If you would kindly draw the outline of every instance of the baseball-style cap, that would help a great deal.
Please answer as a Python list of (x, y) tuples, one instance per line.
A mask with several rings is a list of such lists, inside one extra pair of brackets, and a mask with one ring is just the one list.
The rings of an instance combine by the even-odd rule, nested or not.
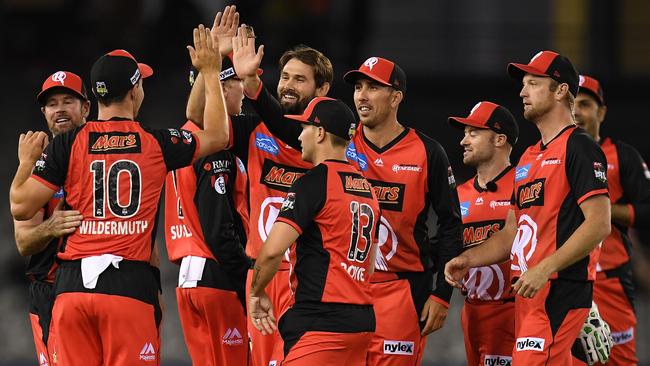
[(370, 57), (360, 66), (358, 70), (353, 70), (346, 73), (343, 78), (347, 83), (353, 84), (360, 78), (368, 78), (378, 82), (383, 85), (392, 87), (404, 93), (406, 92), (406, 76), (404, 71), (395, 63), (386, 59), (378, 57)]
[(49, 95), (57, 91), (70, 93), (84, 100), (88, 100), (86, 89), (80, 76), (68, 71), (57, 71), (51, 75), (43, 82), (41, 90), (37, 97), (37, 101), (42, 105), (44, 105)]
[[(223, 58), (222, 62), (222, 66), (220, 74), (220, 81), (224, 81), (232, 78), (236, 78), (237, 76), (236, 72), (234, 68), (233, 57), (233, 52), (230, 52), (227, 56)], [(258, 68), (257, 73), (258, 75), (262, 75), (264, 71), (260, 68)]]
[(579, 86), (578, 73), (568, 58), (552, 51), (541, 51), (534, 56), (528, 64), (512, 63), (508, 64), (507, 70), (511, 77), (521, 80), (526, 73), (541, 76), (549, 77), (560, 83), (567, 83), (573, 96), (577, 95)]
[(506, 135), (508, 141), (513, 147), (518, 139), (519, 130), (517, 121), (512, 114), (507, 108), (491, 102), (483, 101), (475, 105), (467, 118), (457, 117), (448, 117), (449, 124), (457, 128), (462, 129), (466, 126), (470, 126), (481, 129), (491, 129), (497, 133)]
[(605, 105), (604, 98), (604, 93), (602, 88), (598, 80), (589, 76), (583, 75), (579, 75), (579, 92), (583, 92), (592, 95), (600, 105)]
[(138, 63), (134, 57), (128, 52), (122, 49), (118, 49), (110, 52), (99, 58), (93, 65), (91, 69), (91, 83), (93, 94), (99, 99), (103, 99), (112, 97), (122, 95), (132, 88), (142, 78), (146, 78), (154, 74), (150, 66), (142, 63)]
[(302, 115), (285, 115), (285, 117), (304, 123), (324, 128), (326, 132), (330, 133), (349, 141), (352, 137), (356, 128), (356, 120), (352, 111), (346, 104), (339, 100), (326, 97), (318, 97), (311, 100)]

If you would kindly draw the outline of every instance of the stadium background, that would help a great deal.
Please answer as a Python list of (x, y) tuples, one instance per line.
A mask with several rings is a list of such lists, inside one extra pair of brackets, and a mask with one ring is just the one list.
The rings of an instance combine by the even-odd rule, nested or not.
[[(522, 118), (518, 84), (508, 78), (504, 69), (508, 61), (526, 62), (541, 49), (553, 49), (570, 57), (580, 72), (601, 78), (609, 110), (602, 134), (623, 139), (636, 147), (649, 162), (650, 146), (646, 141), (648, 83), (650, 79), (650, 3), (645, 0), (547, 0), (533, 1), (501, 0), (432, 1), (354, 0), (253, 0), (236, 2), (243, 21), (254, 26), (260, 42), (266, 45), (263, 80), (274, 91), (278, 76), (277, 61), (281, 53), (293, 44), (304, 43), (323, 51), (334, 63), (335, 79), (331, 94), (352, 105), (352, 88), (340, 80), (345, 71), (355, 68), (369, 56), (382, 56), (398, 62), (408, 75), (408, 90), (398, 118), (404, 125), (416, 127), (440, 141), (446, 147), (459, 182), (471, 177), (472, 172), (461, 165), (460, 133), (446, 126), (447, 115), (466, 115), (476, 102), (487, 99), (508, 106), (520, 122), (522, 133), (514, 158), (539, 138), (536, 128)], [(17, 133), (31, 129), (46, 129), (35, 98), (44, 77), (60, 69), (75, 71), (87, 80), (92, 62), (106, 51), (123, 47), (154, 68), (155, 76), (145, 82), (146, 97), (139, 119), (154, 127), (180, 126), (184, 121), (185, 101), (190, 88), (187, 84), (188, 57), (184, 46), (191, 41), (191, 28), (200, 22), (211, 25), (214, 13), (228, 3), (211, 0), (1, 0), (0, 5), (0, 79), (2, 86), (0, 136), (6, 139), (0, 146), (3, 159), (0, 180), (4, 194), (0, 195), (0, 365), (33, 365), (34, 349), (27, 316), (27, 284), (22, 274), (26, 261), (16, 253), (6, 193), (16, 168)], [(177, 269), (167, 261), (162, 245), (165, 312), (163, 336), (163, 365), (189, 365), (176, 310), (174, 290)], [(464, 354), (459, 318), (462, 299), (455, 297), (444, 329), (430, 336), (424, 365), (464, 365)], [(650, 365), (650, 351), (642, 344), (650, 344), (650, 315), (648, 255), (636, 254), (642, 289), (637, 300), (639, 357), (643, 365)], [(639, 232), (649, 254), (650, 235)]]

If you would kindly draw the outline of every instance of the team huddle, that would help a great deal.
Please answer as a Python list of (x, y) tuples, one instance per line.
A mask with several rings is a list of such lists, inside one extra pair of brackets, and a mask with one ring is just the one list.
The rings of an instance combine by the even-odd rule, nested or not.
[[(253, 28), (241, 23), (234, 5), (217, 14), (212, 28), (196, 27), (188, 51), (193, 67), (185, 122), (180, 128), (150, 129), (136, 119), (144, 100), (144, 80), (155, 72), (124, 49), (107, 52), (91, 66), (90, 85), (97, 102), (97, 120), (87, 120), (91, 107), (83, 80), (73, 72), (59, 70), (46, 79), (37, 98), (51, 134), (30, 131), (19, 136), (19, 165), (9, 192), (17, 245), (21, 255), (29, 256), (30, 317), (39, 365), (160, 365), (162, 320), (160, 262), (156, 237), (158, 211), (164, 209), (165, 243), (169, 260), (179, 266), (176, 298), (185, 342), (194, 365), (421, 365), (427, 336), (444, 326), (454, 286), (465, 296), (461, 319), (468, 365), (637, 365), (630, 242), (626, 229), (650, 222), (650, 173), (636, 149), (624, 143), (599, 136), (607, 108), (599, 80), (578, 73), (568, 58), (551, 51), (541, 51), (526, 64), (509, 63), (507, 73), (520, 83), (525, 118), (538, 128), (542, 140), (527, 149), (515, 165), (509, 157), (520, 135), (517, 120), (507, 108), (486, 100), (476, 104), (467, 117), (449, 117), (449, 128), (458, 129), (464, 164), (476, 168), (476, 176), (458, 187), (446, 153), (439, 142), (399, 122), (397, 112), (407, 90), (406, 73), (394, 61), (372, 56), (343, 77), (353, 95), (355, 113), (342, 101), (327, 97), (334, 76), (331, 60), (317, 50), (301, 44), (281, 54), (277, 99), (260, 78), (264, 47), (256, 48)], [(247, 98), (256, 114), (242, 114), (242, 99)]]

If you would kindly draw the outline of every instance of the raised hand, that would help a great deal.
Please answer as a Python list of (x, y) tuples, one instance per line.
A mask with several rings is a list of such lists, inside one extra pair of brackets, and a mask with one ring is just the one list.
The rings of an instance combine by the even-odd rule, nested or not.
[(193, 36), (194, 46), (187, 46), (193, 66), (202, 73), (219, 73), (221, 68), (221, 56), (218, 51), (218, 44), (214, 45), (209, 29), (206, 29), (202, 24), (193, 30)]
[(250, 33), (250, 28), (243, 24), (237, 29), (237, 36), (232, 39), (233, 55), (233, 61), (236, 72), (240, 79), (244, 79), (247, 77), (257, 77), (257, 71), (261, 63), (264, 54), (263, 50), (264, 46), (260, 45), (257, 51), (255, 49), (255, 38), (249, 37)]
[(236, 10), (236, 5), (226, 6), (223, 12), (218, 12), (215, 17), (211, 32), (213, 44), (219, 44), (219, 53), (224, 57), (233, 50), (232, 43), (232, 38), (236, 36), (239, 23), (239, 14)]
[(18, 153), (19, 163), (28, 164), (34, 165), (41, 156), (43, 151), (48, 143), (48, 139), (47, 134), (41, 131), (28, 131), (27, 133), (21, 134), (19, 138)]

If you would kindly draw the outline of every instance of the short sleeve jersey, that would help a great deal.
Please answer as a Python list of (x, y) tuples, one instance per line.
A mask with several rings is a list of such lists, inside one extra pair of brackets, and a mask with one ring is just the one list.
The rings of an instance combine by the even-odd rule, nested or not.
[[(607, 161), (602, 151), (593, 139), (583, 130), (572, 125), (567, 127), (545, 145), (540, 142), (528, 148), (524, 153), (515, 169), (513, 200), (518, 228), (511, 250), (511, 277), (517, 277), (521, 274), (558, 250), (585, 220), (579, 205), (587, 199), (596, 195), (607, 194)], [(558, 278), (582, 281), (595, 280), (595, 268), (599, 250), (593, 250), (589, 255), (557, 273), (552, 274), (551, 278)]]
[(376, 249), (375, 243), (380, 216), (379, 204), (369, 183), (358, 171), (347, 162), (332, 160), (327, 160), (311, 170), (293, 184), (281, 208), (277, 221), (287, 223), (296, 229), (300, 235), (290, 255), (293, 268), (291, 282), (295, 302), (310, 302), (341, 303), (367, 305), (372, 303), (369, 290), (369, 277), (368, 272), (371, 265), (371, 251)]
[(190, 131), (171, 129), (151, 130), (141, 126), (139, 122), (118, 118), (107, 121), (90, 121), (79, 128), (54, 138), (45, 151), (44, 158), (37, 163), (32, 176), (55, 191), (63, 186), (68, 207), (80, 211), (84, 218), (80, 227), (72, 234), (66, 237), (58, 255), (61, 260), (72, 260), (103, 254), (112, 254), (121, 256), (128, 260), (149, 261), (156, 231), (156, 219), (160, 196), (167, 172), (190, 164), (195, 157), (199, 141)]
[(246, 252), (251, 258), (256, 258), (276, 219), (283, 201), (292, 184), (309, 169), (314, 165), (302, 161), (301, 152), (293, 148), (270, 132), (264, 122), (251, 116), (232, 116), (231, 121), (231, 141), (232, 151), (244, 161), (249, 176), (249, 196), (250, 220), (249, 233)]
[[(463, 247), (467, 248), (481, 244), (495, 233), (504, 227), (508, 212), (511, 208), (511, 198), (514, 179), (514, 169), (509, 167), (493, 180), (497, 186), (496, 191), (490, 191), (481, 187), (476, 177), (457, 187), (463, 224)], [(514, 297), (510, 292), (510, 260), (502, 263), (483, 267), (471, 268), (464, 280), (464, 285), (467, 292), (467, 298), (471, 301), (496, 301), (508, 299)]]
[[(248, 262), (244, 253), (244, 246), (246, 235), (244, 227), (247, 222), (247, 211), (242, 216), (237, 209), (246, 205), (246, 197), (237, 194), (237, 187), (246, 186), (247, 176), (242, 163), (232, 152), (225, 150), (198, 159), (190, 166), (175, 170), (167, 174), (165, 189), (165, 236), (169, 258), (173, 262), (178, 262), (184, 257), (191, 255), (216, 260), (225, 265), (243, 265)], [(191, 121), (182, 126), (184, 130), (193, 131), (199, 129)]]
[(353, 162), (374, 187), (382, 212), (376, 267), (378, 271), (399, 272), (421, 272), (425, 270), (432, 251), (427, 224), (431, 207), (437, 216), (439, 245), (436, 249), (438, 256), (436, 266), (438, 273), (434, 295), (448, 302), (452, 291), (441, 273), (446, 262), (459, 254), (461, 250), (461, 220), (454, 176), (445, 151), (438, 142), (411, 128), (407, 128), (390, 143), (380, 149), (364, 136), (362, 127), (360, 125), (347, 152), (348, 160)]
[[(53, 238), (42, 251), (31, 256), (27, 265), (26, 274), (31, 280), (43, 281), (53, 283), (57, 264), (55, 260), (58, 249), (61, 242), (61, 238)], [(59, 189), (43, 208), (43, 220), (46, 220), (51, 217), (60, 200), (63, 199), (64, 194), (63, 189)]]
[[(606, 138), (600, 143), (607, 160), (607, 174), (610, 199), (614, 203), (628, 205), (632, 213), (632, 225), (647, 225), (650, 219), (650, 173), (647, 166), (636, 149), (631, 146), (619, 141), (615, 141), (610, 138)], [(598, 271), (604, 271), (616, 269), (630, 260), (631, 243), (627, 235), (627, 228), (613, 222), (611, 233), (603, 242), (598, 265)]]

